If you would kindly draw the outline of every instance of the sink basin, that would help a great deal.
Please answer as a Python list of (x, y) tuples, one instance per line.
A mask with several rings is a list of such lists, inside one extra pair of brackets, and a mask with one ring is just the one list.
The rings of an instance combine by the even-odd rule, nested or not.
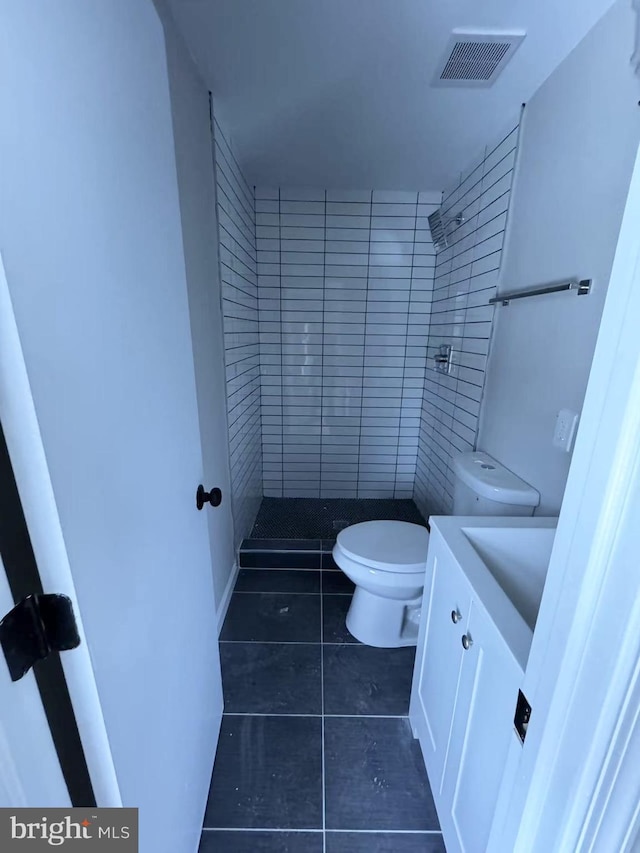
[(540, 605), (555, 534), (555, 528), (525, 527), (462, 527), (461, 530), (475, 551), (532, 631), (534, 630)]
[(451, 556), (462, 569), (473, 590), (474, 599), (482, 606), (505, 640), (518, 664), (524, 670), (526, 666), (551, 556), (558, 518), (546, 517), (446, 516), (431, 516), (431, 538), (436, 541), (441, 537)]

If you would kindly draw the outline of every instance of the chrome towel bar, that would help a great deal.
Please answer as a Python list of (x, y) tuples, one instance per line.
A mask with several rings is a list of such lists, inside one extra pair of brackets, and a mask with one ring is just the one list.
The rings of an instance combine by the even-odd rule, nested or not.
[(526, 298), (534, 296), (566, 291), (575, 290), (578, 295), (585, 295), (590, 292), (592, 281), (591, 279), (584, 279), (579, 281), (574, 279), (570, 281), (548, 286), (519, 291), (513, 291), (500, 294), (489, 300), (489, 304), (495, 304), (500, 303), (506, 306), (513, 300)]

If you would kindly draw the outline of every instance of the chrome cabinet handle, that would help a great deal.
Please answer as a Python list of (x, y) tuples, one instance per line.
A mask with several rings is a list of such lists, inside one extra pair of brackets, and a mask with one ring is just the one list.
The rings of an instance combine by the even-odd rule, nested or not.
[(467, 650), (471, 647), (473, 643), (472, 639), (469, 634), (464, 634), (462, 637), (462, 644), (464, 649)]
[(462, 618), (460, 613), (457, 609), (452, 610), (451, 613), (451, 619), (454, 624), (457, 624), (460, 620)]

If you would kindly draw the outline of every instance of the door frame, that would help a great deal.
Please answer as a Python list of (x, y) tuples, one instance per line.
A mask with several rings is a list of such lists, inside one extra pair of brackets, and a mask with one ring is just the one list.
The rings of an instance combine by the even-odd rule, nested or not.
[(639, 148), (629, 190), (578, 433), (545, 588), (522, 689), (533, 708), (524, 747), (513, 736), (489, 843), (490, 852), (631, 850), (640, 828), (640, 712), (640, 578), (633, 557), (640, 549), (640, 337), (637, 326), (640, 305), (640, 155)]
[(65, 594), (72, 600), (81, 642), (72, 654), (61, 654), (60, 659), (67, 685), (96, 801), (98, 806), (121, 807), (122, 801), (92, 666), (89, 647), (85, 633), (44, 450), (2, 258), (0, 250), (0, 418), (26, 523), (44, 591)]

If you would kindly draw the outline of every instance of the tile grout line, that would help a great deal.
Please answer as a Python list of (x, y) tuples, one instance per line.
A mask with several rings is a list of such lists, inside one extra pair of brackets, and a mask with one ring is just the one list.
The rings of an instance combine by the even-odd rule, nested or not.
[[(278, 645), (317, 645), (318, 643), (311, 641), (287, 641), (243, 640), (228, 640), (220, 639), (219, 643), (233, 643), (256, 644), (269, 645), (273, 644)], [(357, 646), (364, 645), (356, 641), (352, 642), (331, 642), (323, 643), (320, 645), (350, 645)]]
[(324, 716), (325, 718), (370, 719), (381, 719), (408, 720), (408, 714), (400, 715), (385, 715), (363, 714), (310, 714), (282, 713), (272, 712), (268, 713), (262, 712), (225, 712), (225, 716), (272, 717), (320, 718)]
[[(225, 331), (230, 331), (230, 340), (225, 343), (225, 407), (230, 426), (234, 425), (230, 446), (233, 493), (239, 496), (239, 517), (246, 517), (251, 485), (262, 478), (260, 429), (261, 359), (259, 350), (258, 283), (254, 191), (246, 182), (229, 142), (213, 114), (211, 120), (215, 202), (220, 250), (218, 262), (221, 285), (219, 299)], [(238, 305), (243, 305), (243, 320), (250, 329), (250, 339), (242, 350), (239, 346), (239, 334), (232, 325), (238, 320)], [(240, 356), (246, 350), (248, 354)]]
[(318, 569), (301, 566), (289, 567), (281, 567), (283, 566), (260, 568), (256, 567), (240, 566), (240, 571), (264, 571), (273, 572), (277, 571), (290, 572), (306, 572), (310, 573), (323, 571), (324, 572), (330, 572), (337, 573), (341, 570), (333, 568)]
[(325, 382), (324, 369), (325, 332), (326, 292), (326, 270), (327, 248), (327, 189), (324, 190), (323, 213), (323, 227), (324, 241), (322, 257), (322, 332), (320, 346), (320, 418), (319, 453), (318, 494), (318, 498), (322, 499), (323, 455), (324, 419)]
[(283, 354), (282, 281), (283, 274), (282, 265), (282, 256), (283, 252), (282, 241), (282, 217), (281, 188), (278, 186), (278, 278), (277, 286), (278, 290), (278, 321), (280, 357), (279, 361), (280, 395), (280, 461), (279, 465), (280, 481), (280, 492), (281, 496), (285, 495), (284, 438), (285, 428), (284, 387), (284, 371)]
[[(317, 828), (291, 828), (269, 827), (203, 827), (201, 831), (214, 832), (272, 832), (295, 833), (314, 833), (318, 834), (324, 831)], [(441, 830), (420, 830), (386, 829), (382, 830), (356, 829), (331, 829), (327, 832), (338, 833), (360, 834), (377, 835), (385, 835), (389, 834), (398, 835), (407, 835), (424, 836), (441, 835)]]
[[(322, 835), (323, 853), (326, 853), (326, 792), (325, 757), (325, 716), (324, 693), (324, 631), (323, 604), (324, 598), (322, 593), (323, 587), (321, 571), (320, 576), (320, 676), (321, 698), (321, 764), (322, 804)], [(326, 195), (325, 197), (325, 212), (326, 210)]]
[(368, 233), (367, 262), (364, 299), (364, 328), (362, 338), (362, 364), (361, 383), (360, 406), (360, 420), (358, 430), (358, 455), (355, 488), (355, 494), (357, 500), (360, 496), (360, 472), (362, 449), (362, 434), (365, 403), (365, 380), (367, 353), (367, 325), (369, 301), (371, 254), (372, 217), (373, 205), (373, 190), (371, 190), (369, 201), (369, 218)]
[[(239, 590), (232, 594), (245, 595), (311, 595), (316, 596), (324, 594), (319, 592), (279, 591), (244, 590)], [(353, 593), (323, 593), (326, 595), (345, 596), (349, 596)]]

